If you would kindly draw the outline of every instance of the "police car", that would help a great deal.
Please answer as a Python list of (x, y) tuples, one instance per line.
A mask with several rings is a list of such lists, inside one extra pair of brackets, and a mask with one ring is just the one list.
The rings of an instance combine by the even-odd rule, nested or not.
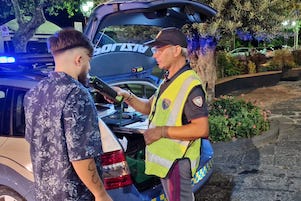
[[(86, 27), (85, 32), (95, 47), (95, 51), (91, 63), (91, 75), (99, 77), (112, 86), (118, 86), (130, 90), (138, 96), (143, 97), (150, 97), (154, 92), (160, 81), (159, 77), (154, 75), (156, 64), (153, 58), (151, 49), (142, 43), (154, 37), (161, 27), (175, 26), (181, 28), (185, 23), (201, 22), (215, 15), (215, 10), (203, 4), (186, 0), (143, 0), (141, 1), (113, 1), (96, 7), (90, 17)], [(30, 57), (26, 56), (20, 58), (27, 64), (19, 63), (19, 58), (0, 56), (0, 115), (0, 201), (22, 200), (33, 201), (33, 186), (34, 182), (28, 144), (24, 138), (24, 115), (23, 102), (24, 94), (40, 80), (47, 75), (48, 71), (53, 70), (53, 64), (47, 55), (42, 55), (29, 61)], [(137, 201), (166, 200), (158, 177), (144, 175), (144, 154), (145, 142), (139, 130), (147, 127), (147, 117), (135, 112), (125, 104), (111, 104), (106, 101), (98, 90), (94, 89), (92, 84), (91, 89), (99, 115), (99, 124), (103, 146), (102, 164), (104, 185), (114, 201), (125, 200)], [(203, 138), (202, 143), (200, 166), (192, 181), (194, 193), (201, 188), (208, 179), (212, 173), (212, 162), (213, 152), (210, 142)]]

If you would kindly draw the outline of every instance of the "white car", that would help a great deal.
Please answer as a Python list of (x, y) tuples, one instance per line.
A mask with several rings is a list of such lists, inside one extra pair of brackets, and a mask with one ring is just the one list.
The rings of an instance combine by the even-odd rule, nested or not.
[(258, 50), (254, 49), (256, 48), (244, 47), (241, 47), (234, 49), (229, 52), (230, 55), (239, 59), (245, 59), (250, 56), (252, 55), (250, 54), (258, 53)]
[(266, 58), (272, 58), (275, 54), (275, 52), (273, 47), (259, 47), (257, 48), (256, 48), (260, 53), (266, 56)]

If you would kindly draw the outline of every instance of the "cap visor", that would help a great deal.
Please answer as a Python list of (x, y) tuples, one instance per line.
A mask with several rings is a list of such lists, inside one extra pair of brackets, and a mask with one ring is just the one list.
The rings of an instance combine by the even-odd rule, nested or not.
[(147, 45), (153, 47), (161, 47), (167, 45), (168, 45), (168, 44), (160, 42), (155, 40), (150, 40), (152, 41), (145, 42), (144, 45)]

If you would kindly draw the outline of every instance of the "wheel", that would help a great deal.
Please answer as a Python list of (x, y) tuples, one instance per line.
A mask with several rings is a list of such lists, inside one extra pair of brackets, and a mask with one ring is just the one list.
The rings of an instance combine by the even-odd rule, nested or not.
[(0, 184), (0, 201), (25, 201), (27, 200), (22, 197), (22, 196), (12, 189), (5, 186), (1, 186)]

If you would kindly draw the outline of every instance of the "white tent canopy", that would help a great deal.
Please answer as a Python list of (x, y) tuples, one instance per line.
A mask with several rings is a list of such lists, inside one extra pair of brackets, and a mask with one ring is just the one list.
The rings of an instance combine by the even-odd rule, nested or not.
[[(53, 23), (49, 21), (46, 21), (46, 22), (39, 26), (35, 34), (38, 35), (48, 35), (53, 34), (61, 29), (60, 27)], [(18, 28), (19, 26), (16, 20), (17, 19), (13, 19), (4, 24), (5, 25), (13, 32), (15, 32)]]
[[(29, 49), (32, 51), (38, 51), (32, 49), (43, 49), (43, 51), (46, 51), (46, 39), (51, 35), (55, 33), (60, 30), (62, 28), (53, 23), (49, 21), (46, 21), (46, 22), (39, 26), (33, 37), (29, 40)], [(16, 20), (17, 19), (13, 19), (4, 24), (0, 25), (1, 29), (0, 33), (0, 53), (8, 51), (11, 51), (11, 45), (13, 44), (10, 43), (15, 31), (17, 31), (19, 26)], [(30, 45), (32, 46), (34, 47), (30, 47)], [(39, 47), (35, 46), (39, 45)]]

